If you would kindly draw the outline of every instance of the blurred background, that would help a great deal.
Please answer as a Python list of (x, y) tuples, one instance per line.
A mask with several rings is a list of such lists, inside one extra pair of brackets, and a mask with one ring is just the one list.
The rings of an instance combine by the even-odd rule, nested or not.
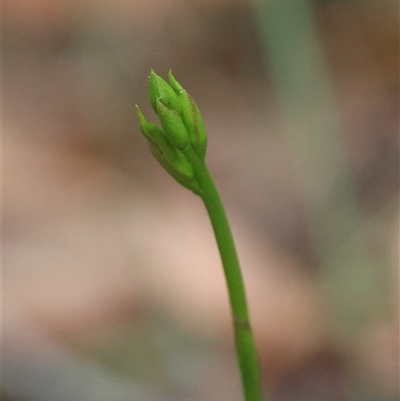
[(243, 269), (262, 370), (266, 401), (398, 401), (399, 347), (398, 203), (399, 53), (399, 6), (396, 0), (95, 0), (3, 0), (2, 18), (3, 234), (2, 392), (4, 401), (207, 401), (243, 400), (232, 340), (232, 328), (223, 273), (211, 228), (201, 201), (170, 178), (155, 161), (138, 129), (134, 105), (139, 104), (147, 117), (156, 122), (147, 97), (149, 68), (166, 77), (169, 68), (200, 105), (209, 135), (208, 162), (227, 208)]

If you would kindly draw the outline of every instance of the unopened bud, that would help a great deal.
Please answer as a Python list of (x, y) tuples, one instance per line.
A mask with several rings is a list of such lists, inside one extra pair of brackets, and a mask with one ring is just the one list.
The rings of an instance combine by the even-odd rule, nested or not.
[(156, 142), (160, 140), (160, 138), (164, 137), (164, 132), (162, 128), (146, 120), (139, 107), (136, 105), (137, 112), (139, 123), (140, 130), (143, 135), (149, 140), (152, 140)]
[(150, 102), (156, 114), (158, 114), (157, 104), (157, 100), (160, 100), (162, 104), (171, 109), (175, 110), (179, 112), (181, 108), (177, 95), (168, 83), (159, 76), (151, 69), (150, 75), (149, 86)]
[(178, 156), (182, 157), (181, 162), (178, 169), (177, 166), (173, 166), (167, 162), (160, 148), (156, 146), (150, 144), (150, 148), (154, 156), (165, 170), (179, 183), (185, 187), (193, 191), (195, 194), (200, 195), (201, 193), (201, 189), (199, 185), (194, 176), (193, 169), (192, 167), (185, 157), (181, 154)]
[(206, 153), (207, 143), (208, 139), (205, 127), (204, 122), (199, 109), (193, 98), (188, 94), (188, 96), (191, 108), (191, 121), (192, 127), (190, 131), (191, 139), (193, 145), (196, 151), (201, 158), (204, 158)]
[(190, 180), (194, 177), (194, 173), (193, 168), (184, 155), (169, 142), (162, 128), (147, 121), (137, 105), (136, 105), (141, 132), (146, 137), (150, 144), (153, 154), (157, 155), (157, 160), (161, 163), (161, 158), (163, 161), (163, 167), (166, 168), (164, 164), (168, 165), (171, 171), (174, 170), (177, 174)]
[(158, 115), (166, 136), (169, 142), (179, 150), (183, 150), (187, 148), (190, 144), (190, 140), (188, 132), (184, 124), (180, 115), (177, 111), (170, 109), (163, 104), (160, 100), (157, 100), (157, 109)]
[(195, 101), (179, 83), (175, 78), (170, 69), (169, 74), (168, 73), (170, 85), (177, 95), (181, 106), (181, 110), (180, 113), (185, 126), (189, 134), (191, 143), (198, 154), (203, 159), (205, 156), (207, 145), (207, 134), (205, 128), (203, 119)]

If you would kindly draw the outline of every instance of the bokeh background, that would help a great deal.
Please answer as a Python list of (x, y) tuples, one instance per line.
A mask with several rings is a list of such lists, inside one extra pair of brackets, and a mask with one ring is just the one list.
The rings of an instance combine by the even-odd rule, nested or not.
[(218, 401), (242, 399), (224, 278), (210, 225), (200, 200), (173, 181), (156, 163), (139, 131), (133, 105), (139, 104), (148, 118), (156, 122), (147, 97), (149, 68), (165, 77), (169, 68), (199, 103), (209, 134), (208, 163), (226, 206), (242, 262), (267, 401), (390, 401), (399, 399), (398, 250), (399, 6), (396, 0), (114, 0), (3, 0), (2, 92), (3, 220), (2, 400), (7, 401)]

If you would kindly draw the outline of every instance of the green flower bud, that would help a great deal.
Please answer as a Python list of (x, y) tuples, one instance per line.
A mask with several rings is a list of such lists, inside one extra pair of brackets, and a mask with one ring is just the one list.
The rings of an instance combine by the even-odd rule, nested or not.
[(203, 159), (205, 156), (207, 145), (207, 134), (205, 128), (203, 119), (199, 110), (194, 100), (178, 82), (174, 77), (170, 69), (168, 75), (170, 84), (172, 88), (178, 96), (179, 101), (181, 105), (181, 111), (180, 113), (185, 126), (189, 134), (191, 143), (198, 154)]
[(190, 190), (192, 190), (195, 194), (200, 195), (202, 191), (198, 183), (194, 177), (189, 177), (187, 173), (182, 173), (182, 169), (186, 169), (191, 172), (193, 172), (193, 168), (189, 163), (186, 158), (182, 159), (182, 164), (180, 169), (178, 170), (170, 165), (166, 160), (163, 154), (159, 148), (150, 144), (150, 148), (154, 156), (165, 170), (179, 183)]
[(159, 76), (151, 69), (150, 75), (149, 86), (150, 102), (156, 114), (158, 114), (157, 105), (157, 100), (160, 100), (162, 104), (171, 109), (175, 110), (179, 112), (181, 109), (180, 103), (176, 94), (169, 84)]
[(162, 127), (158, 126), (147, 121), (137, 106), (137, 111), (141, 132), (149, 142), (152, 153), (165, 170), (182, 185), (199, 195), (203, 192), (196, 179), (193, 167), (184, 154), (185, 150), (192, 146), (200, 158), (204, 159), (207, 145), (207, 136), (201, 114), (194, 100), (173, 76), (169, 70), (169, 84), (151, 70), (149, 83), (150, 101), (153, 108), (160, 120)]
[(190, 140), (188, 132), (178, 112), (167, 107), (157, 98), (157, 113), (159, 117), (166, 136), (169, 142), (179, 150), (183, 150), (187, 148), (190, 144)]
[(168, 169), (167, 171), (177, 179), (174, 175), (175, 174), (185, 178), (187, 180), (192, 180), (194, 176), (194, 169), (184, 155), (180, 152), (171, 144), (169, 142), (162, 128), (147, 121), (137, 105), (137, 112), (140, 125), (140, 129), (142, 133), (150, 143), (150, 147), (153, 153), (162, 166), (166, 169), (166, 165), (168, 165)]
[(191, 137), (191, 141), (196, 151), (200, 157), (204, 159), (206, 153), (207, 143), (208, 139), (205, 127), (204, 122), (199, 109), (193, 98), (188, 94), (188, 96), (191, 108), (191, 128), (189, 132)]
[(178, 156), (177, 150), (173, 145), (169, 143), (162, 128), (158, 126), (147, 121), (144, 116), (140, 110), (137, 106), (137, 112), (140, 125), (140, 129), (143, 135), (147, 138), (151, 145), (154, 145), (158, 147), (164, 156), (168, 163), (172, 165), (180, 165), (180, 160)]
[(164, 132), (162, 128), (146, 120), (146, 119), (137, 105), (136, 106), (139, 123), (140, 130), (143, 135), (150, 141), (151, 140), (155, 142), (162, 141), (165, 136)]

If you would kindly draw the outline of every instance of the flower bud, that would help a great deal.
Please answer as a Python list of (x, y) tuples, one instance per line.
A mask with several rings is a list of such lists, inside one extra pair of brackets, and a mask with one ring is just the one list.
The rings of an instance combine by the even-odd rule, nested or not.
[(173, 145), (169, 143), (162, 128), (158, 126), (147, 121), (137, 106), (137, 112), (139, 120), (140, 125), (140, 129), (142, 133), (147, 139), (151, 145), (155, 145), (160, 149), (165, 158), (170, 164), (174, 164), (178, 158), (177, 155), (177, 151)]
[(172, 88), (178, 96), (179, 101), (181, 105), (181, 111), (180, 113), (184, 124), (189, 134), (191, 143), (198, 154), (203, 159), (205, 156), (207, 145), (207, 135), (201, 114), (194, 100), (178, 82), (174, 77), (170, 69), (169, 74), (169, 81)]
[(175, 171), (175, 173), (183, 177), (188, 180), (191, 180), (194, 176), (193, 168), (185, 156), (174, 147), (168, 140), (162, 128), (147, 121), (137, 106), (137, 112), (140, 125), (140, 129), (142, 133), (149, 141), (151, 150), (161, 164), (166, 168), (165, 165), (169, 166), (168, 172)]
[(204, 122), (199, 109), (193, 98), (188, 94), (188, 96), (191, 108), (191, 130), (190, 128), (191, 141), (196, 151), (200, 157), (204, 159), (206, 151), (208, 138), (205, 127)]
[(189, 135), (185, 126), (178, 112), (167, 107), (157, 98), (157, 113), (159, 117), (166, 136), (171, 144), (175, 147), (180, 150), (185, 150), (190, 144), (190, 140)]
[(167, 82), (159, 76), (151, 69), (150, 75), (149, 86), (150, 102), (156, 114), (158, 114), (157, 104), (157, 100), (160, 100), (162, 104), (171, 109), (175, 110), (179, 112), (181, 108), (177, 95)]
[(167, 162), (163, 154), (159, 148), (150, 144), (150, 148), (154, 156), (165, 170), (179, 183), (185, 187), (193, 191), (195, 194), (200, 195), (202, 191), (198, 183), (194, 177), (193, 168), (184, 156), (182, 154), (182, 162), (180, 165), (179, 169), (178, 169)]
[(146, 119), (137, 105), (136, 106), (139, 123), (140, 130), (143, 135), (149, 140), (156, 142), (160, 141), (165, 136), (164, 132), (162, 128), (146, 120)]

